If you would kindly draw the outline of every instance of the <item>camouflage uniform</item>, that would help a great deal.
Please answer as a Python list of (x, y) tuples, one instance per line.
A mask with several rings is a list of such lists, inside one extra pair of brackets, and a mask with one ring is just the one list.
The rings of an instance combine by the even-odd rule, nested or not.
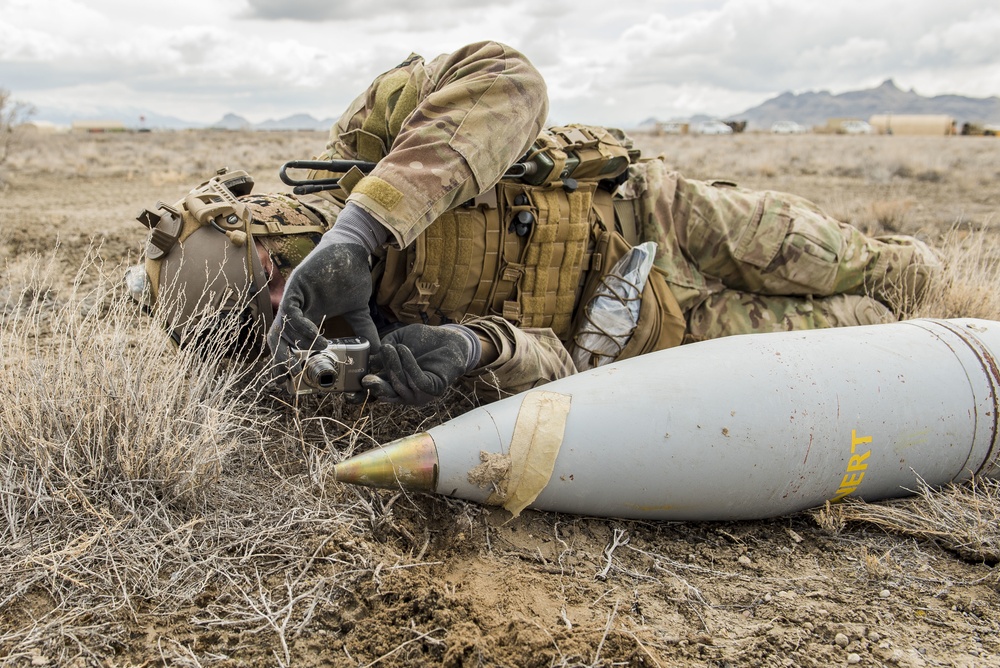
[(832, 219), (811, 202), (791, 194), (769, 191), (749, 191), (727, 181), (698, 182), (667, 170), (661, 159), (639, 163), (622, 189), (625, 197), (638, 197), (642, 223), (641, 238), (658, 242), (657, 265), (667, 273), (667, 280), (688, 321), (685, 343), (736, 334), (883, 323), (892, 321), (926, 291), (940, 265), (932, 250), (918, 239), (902, 236), (871, 238), (850, 225)]
[[(618, 195), (634, 202), (641, 239), (658, 242), (656, 265), (663, 269), (687, 321), (686, 342), (742, 333), (878, 323), (896, 319), (890, 307), (924, 290), (937, 262), (929, 248), (909, 237), (876, 240), (825, 215), (810, 202), (784, 193), (747, 191), (727, 182), (693, 182), (670, 170), (660, 158), (634, 163)], [(500, 43), (476, 43), (426, 62), (416, 54), (375, 80), (331, 129), (329, 144), (318, 159), (357, 159), (379, 162), (368, 176), (348, 176), (349, 197), (387, 226), (396, 245), (407, 246), (443, 213), (491, 188), (534, 142), (548, 113), (545, 82), (523, 55)], [(576, 372), (567, 350), (551, 330), (521, 329), (497, 316), (465, 322), (496, 346), (500, 357), (472, 375), (506, 391), (519, 391)], [(345, 201), (329, 192), (301, 198), (333, 220)], [(313, 179), (330, 175), (313, 172)], [(904, 285), (895, 296), (893, 286)]]
[(509, 166), (523, 155), (537, 137), (548, 112), (547, 91), (539, 73), (520, 53), (498, 43), (479, 43), (427, 62), (414, 54), (396, 68), (378, 77), (367, 92), (357, 98), (330, 131), (330, 141), (320, 159), (359, 159), (379, 162), (376, 169), (356, 184), (346, 201), (355, 201), (384, 223), (400, 246), (407, 246), (443, 212), (471, 199), (496, 184)]

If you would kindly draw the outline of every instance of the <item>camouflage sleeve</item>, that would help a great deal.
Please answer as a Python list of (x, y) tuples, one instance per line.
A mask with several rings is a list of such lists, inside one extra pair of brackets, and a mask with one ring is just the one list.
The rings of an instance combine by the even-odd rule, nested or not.
[[(548, 112), (547, 89), (539, 72), (517, 51), (496, 41), (473, 44), (425, 63), (415, 56), (401, 66), (409, 73), (396, 104), (405, 107), (400, 99), (415, 96), (415, 109), (401, 120), (389, 118), (387, 152), (373, 172), (356, 183), (348, 199), (364, 207), (389, 228), (400, 246), (409, 245), (431, 222), (448, 210), (494, 186), (506, 169), (526, 152), (540, 132)], [(342, 137), (358, 136), (366, 109), (377, 104), (371, 92), (357, 100), (333, 129)]]
[(492, 342), (499, 354), (496, 360), (468, 373), (462, 381), (465, 386), (475, 390), (482, 398), (491, 400), (528, 390), (539, 385), (576, 373), (576, 368), (568, 352), (555, 334), (549, 329), (520, 329), (504, 319), (497, 317), (482, 317), (461, 323), (470, 328), (480, 336)]

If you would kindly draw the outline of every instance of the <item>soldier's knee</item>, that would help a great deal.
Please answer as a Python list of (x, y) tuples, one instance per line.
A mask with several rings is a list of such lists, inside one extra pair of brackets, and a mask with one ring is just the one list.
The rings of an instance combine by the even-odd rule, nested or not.
[(897, 317), (884, 303), (872, 297), (865, 295), (837, 295), (813, 300), (813, 306), (817, 321), (823, 321), (821, 326), (832, 327), (839, 327), (863, 325), (883, 324), (897, 321)]
[(870, 272), (866, 282), (870, 285), (870, 294), (899, 315), (912, 312), (936, 286), (942, 274), (943, 265), (939, 256), (929, 245), (914, 237), (902, 235), (876, 237), (880, 247), (878, 258)]

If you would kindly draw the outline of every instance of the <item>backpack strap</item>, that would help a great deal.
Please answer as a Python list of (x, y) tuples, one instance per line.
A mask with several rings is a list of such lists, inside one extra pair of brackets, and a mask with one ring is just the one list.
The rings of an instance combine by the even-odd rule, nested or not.
[(616, 225), (616, 228), (632, 247), (640, 243), (640, 235), (638, 227), (638, 222), (633, 201), (615, 198), (613, 202)]
[(598, 188), (594, 195), (593, 206), (603, 227), (608, 230), (616, 230), (632, 247), (640, 243), (640, 237), (637, 217), (633, 200), (628, 200), (614, 197), (613, 194), (602, 188)]

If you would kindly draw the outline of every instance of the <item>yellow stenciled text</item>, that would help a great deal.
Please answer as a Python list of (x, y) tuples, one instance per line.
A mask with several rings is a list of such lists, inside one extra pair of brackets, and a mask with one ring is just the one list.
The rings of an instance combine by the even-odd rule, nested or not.
[(847, 465), (845, 474), (842, 479), (839, 487), (832, 501), (836, 502), (841, 500), (856, 490), (863, 480), (868, 466), (868, 459), (871, 454), (870, 448), (862, 452), (858, 452), (860, 445), (872, 443), (872, 436), (858, 436), (856, 430), (851, 431), (851, 455)]

